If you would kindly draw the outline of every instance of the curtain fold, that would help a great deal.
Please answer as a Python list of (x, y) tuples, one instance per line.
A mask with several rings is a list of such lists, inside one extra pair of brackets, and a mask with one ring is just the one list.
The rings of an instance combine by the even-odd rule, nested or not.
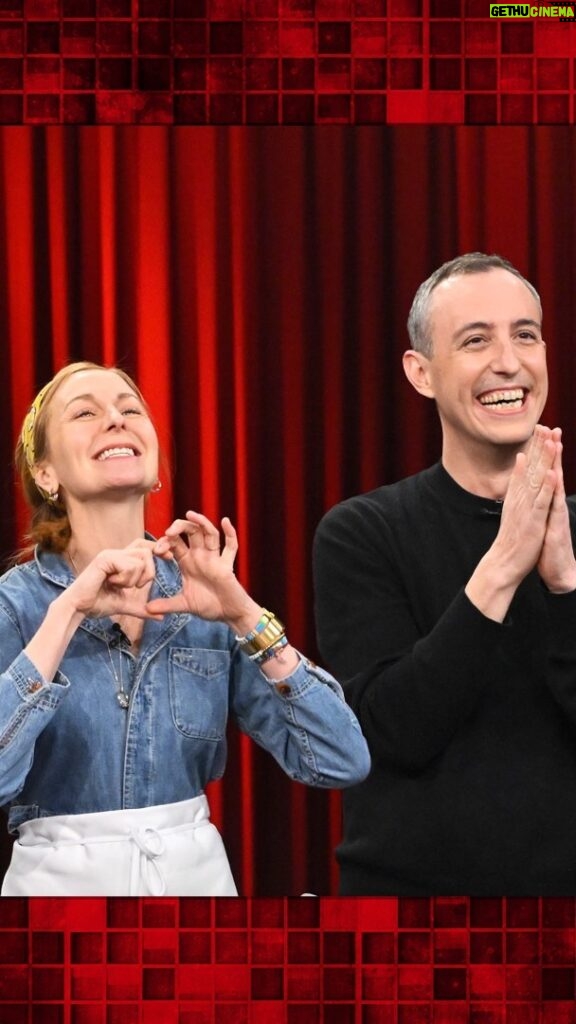
[[(135, 375), (150, 403), (164, 451), (163, 488), (150, 502), (150, 529), (157, 531), (191, 507), (217, 519), (230, 514), (241, 535), (237, 573), (256, 599), (280, 614), (295, 645), (316, 658), (310, 556), (314, 529), (325, 510), (344, 497), (418, 471), (440, 455), (440, 435), (433, 405), (413, 394), (402, 374), (401, 355), (407, 344), (405, 320), (415, 288), (440, 262), (475, 248), (505, 255), (536, 284), (542, 294), (552, 382), (546, 422), (564, 427), (567, 487), (576, 491), (576, 454), (572, 427), (576, 350), (574, 345), (575, 141), (569, 128), (178, 128), (113, 126), (97, 128), (0, 128), (0, 328), (3, 372), (0, 377), (0, 455), (4, 484), (0, 520), (2, 554), (7, 557), (21, 543), (27, 520), (10, 462), (22, 417), (34, 393), (65, 361), (83, 358), (121, 365)], [(209, 787), (214, 816), (222, 830), (244, 895), (336, 893), (337, 873), (332, 851), (340, 832), (340, 795), (313, 791), (290, 782), (264, 752), (231, 729), (229, 766), (223, 782)]]

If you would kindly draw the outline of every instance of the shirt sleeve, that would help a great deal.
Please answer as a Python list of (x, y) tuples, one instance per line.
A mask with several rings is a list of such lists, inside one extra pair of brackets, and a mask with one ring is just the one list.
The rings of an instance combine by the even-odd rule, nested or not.
[(12, 800), (22, 789), (32, 764), (36, 739), (46, 726), (69, 690), (69, 680), (59, 671), (52, 682), (47, 682), (40, 674), (32, 662), (23, 651), (24, 644), (17, 624), (4, 605), (0, 603), (0, 804), (4, 805)]
[[(404, 770), (419, 770), (445, 749), (462, 723), (473, 713), (489, 682), (493, 682), (492, 659), (498, 662), (500, 646), (506, 643), (507, 627), (486, 618), (468, 599), (461, 588), (426, 635), (417, 625), (410, 595), (414, 582), (405, 578), (402, 567), (394, 553), (394, 540), (383, 510), (364, 503), (347, 502), (333, 508), (319, 524), (314, 541), (315, 606), (319, 648), (327, 664), (344, 683), (346, 697), (358, 717), (373, 756)], [(418, 586), (434, 586), (423, 570)]]
[(344, 700), (341, 687), (331, 675), (301, 655), (300, 665), (282, 681), (271, 681), (251, 663), (246, 656), (237, 650), (233, 660), (234, 686), (233, 709), (239, 727), (273, 756), (290, 778), (296, 781), (320, 788), (342, 788), (361, 782), (370, 770), (370, 758), (367, 745), (355, 716)]

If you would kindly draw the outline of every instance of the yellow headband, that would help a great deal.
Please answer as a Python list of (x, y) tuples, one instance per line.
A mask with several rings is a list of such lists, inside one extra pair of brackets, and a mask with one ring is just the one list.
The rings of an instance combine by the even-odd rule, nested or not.
[(38, 393), (28, 411), (24, 420), (21, 432), (21, 441), (27, 464), (30, 469), (35, 465), (35, 450), (34, 437), (36, 420), (52, 382), (51, 380)]

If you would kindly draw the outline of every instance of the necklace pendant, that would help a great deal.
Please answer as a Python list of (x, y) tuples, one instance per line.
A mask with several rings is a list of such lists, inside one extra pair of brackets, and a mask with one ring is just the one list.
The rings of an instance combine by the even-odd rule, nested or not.
[(126, 710), (129, 706), (129, 696), (123, 691), (119, 691), (116, 695), (117, 702), (122, 709)]

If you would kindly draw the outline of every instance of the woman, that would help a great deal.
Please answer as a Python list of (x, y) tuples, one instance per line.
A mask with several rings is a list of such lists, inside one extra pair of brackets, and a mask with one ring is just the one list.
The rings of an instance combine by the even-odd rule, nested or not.
[(138, 387), (123, 371), (79, 362), (62, 369), (38, 395), (24, 421), (16, 457), (26, 495), (33, 510), (31, 536), (36, 545), (33, 559), (10, 569), (0, 580), (0, 799), (7, 811), (9, 830), (18, 834), (2, 895), (235, 895), (236, 890), (219, 833), (210, 823), (204, 786), (223, 774), (226, 756), (225, 729), (229, 710), (242, 730), (271, 752), (291, 778), (316, 786), (339, 787), (359, 782), (370, 768), (365, 741), (334, 680), (293, 650), (278, 619), (251, 599), (233, 574), (237, 535), (229, 519), (222, 519), (223, 549), (218, 529), (205, 517), (192, 511), (173, 523), (158, 541), (144, 533), (144, 502), (159, 480), (157, 435)]

